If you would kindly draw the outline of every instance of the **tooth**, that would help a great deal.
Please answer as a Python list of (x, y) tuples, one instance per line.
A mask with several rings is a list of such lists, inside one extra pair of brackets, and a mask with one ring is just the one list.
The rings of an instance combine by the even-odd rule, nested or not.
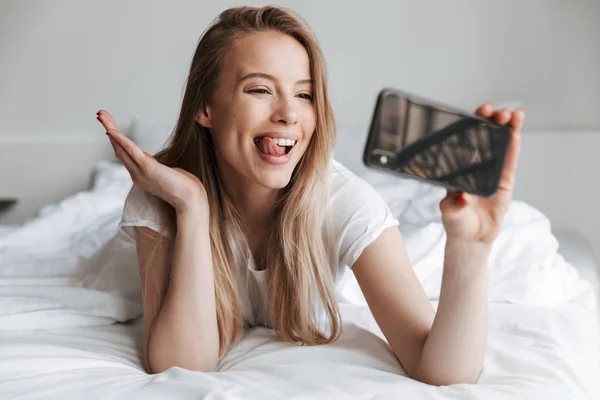
[(275, 138), (273, 139), (276, 144), (280, 146), (292, 146), (294, 145), (296, 141), (291, 139), (279, 138)]

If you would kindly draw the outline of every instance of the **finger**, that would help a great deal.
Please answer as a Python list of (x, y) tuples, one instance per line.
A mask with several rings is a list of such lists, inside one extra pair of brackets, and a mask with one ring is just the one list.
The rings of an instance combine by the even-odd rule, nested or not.
[(447, 190), (447, 197), (452, 198), (454, 202), (461, 205), (466, 204), (470, 202), (471, 196), (467, 193), (459, 191), (455, 191), (448, 189)]
[(522, 108), (518, 108), (514, 111), (513, 111), (510, 123), (513, 132), (515, 132), (520, 133), (521, 128), (523, 124), (525, 118), (525, 114)]
[(107, 132), (109, 136), (116, 141), (125, 152), (129, 155), (132, 160), (138, 164), (138, 166), (141, 166), (146, 155), (134, 142), (118, 130), (113, 129), (109, 129)]
[(118, 130), (117, 126), (114, 120), (111, 115), (107, 111), (103, 110), (101, 110), (97, 112), (97, 117), (104, 127), (106, 131), (107, 130), (111, 129)]
[(476, 113), (486, 118), (491, 118), (493, 114), (493, 107), (491, 103), (489, 102), (484, 102), (476, 111)]
[(511, 112), (507, 108), (504, 108), (494, 111), (493, 118), (498, 124), (503, 125), (507, 124), (510, 121), (511, 117)]
[(447, 190), (447, 195), (440, 203), (440, 209), (442, 213), (448, 216), (460, 210), (464, 207), (468, 205), (468, 201), (465, 197), (463, 192), (458, 192), (448, 189)]
[(134, 179), (138, 179), (141, 175), (141, 169), (139, 166), (116, 140), (109, 136), (109, 138), (115, 152), (116, 157), (120, 160), (129, 172), (133, 180)]
[(499, 189), (506, 190), (512, 190), (514, 186), (515, 178), (518, 165), (518, 160), (520, 152), (521, 135), (518, 130), (513, 129), (511, 135), (509, 147), (504, 164), (504, 166), (499, 184)]
[(518, 160), (520, 152), (521, 142), (521, 136), (520, 132), (525, 116), (523, 109), (519, 108), (514, 111), (510, 122), (511, 130), (511, 142), (507, 154), (503, 171), (500, 182), (500, 187), (504, 189), (513, 188), (515, 177), (518, 166)]

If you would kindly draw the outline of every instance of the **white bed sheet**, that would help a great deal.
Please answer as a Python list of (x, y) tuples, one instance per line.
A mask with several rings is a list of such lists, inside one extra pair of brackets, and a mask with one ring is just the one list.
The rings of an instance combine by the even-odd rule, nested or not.
[[(269, 329), (255, 328), (219, 363), (219, 372), (206, 374), (174, 368), (157, 375), (146, 375), (141, 368), (141, 330), (139, 294), (130, 248), (124, 248), (114, 235), (123, 202), (131, 183), (122, 167), (100, 163), (94, 189), (45, 207), (33, 221), (0, 236), (0, 398), (54, 399), (135, 398), (176, 398), (180, 399), (355, 398), (498, 399), (600, 399), (600, 334), (596, 299), (591, 285), (579, 278), (577, 271), (556, 252), (558, 244), (544, 215), (524, 203), (514, 202), (490, 257), (488, 350), (478, 385), (429, 386), (405, 377), (401, 367), (382, 336), (350, 274), (340, 284), (339, 291), (344, 327), (342, 338), (331, 346), (297, 347), (280, 343)], [(434, 211), (437, 198), (421, 192), (418, 205), (391, 198), (381, 190), (399, 217), (411, 261), (432, 304), (437, 307), (445, 236)], [(408, 193), (412, 187), (405, 186), (402, 193)], [(136, 318), (132, 324), (121, 323)]]
[(429, 386), (407, 378), (363, 305), (343, 305), (344, 333), (336, 344), (320, 347), (302, 347), (286, 345), (275, 339), (272, 332), (264, 328), (255, 328), (219, 363), (220, 372), (207, 374), (174, 368), (156, 376), (143, 373), (140, 360), (142, 333), (140, 319), (131, 325), (119, 324), (100, 327), (0, 333), (0, 397), (4, 399), (20, 398), (35, 399), (129, 399), (136, 398), (169, 399), (237, 399), (330, 398), (387, 399), (391, 398), (440, 399), (594, 399), (591, 389), (595, 379), (591, 349), (582, 344), (592, 342), (593, 329), (582, 322), (586, 319), (585, 308), (578, 300), (559, 307), (538, 307), (504, 304), (490, 304), (489, 345), (482, 374), (477, 385)]

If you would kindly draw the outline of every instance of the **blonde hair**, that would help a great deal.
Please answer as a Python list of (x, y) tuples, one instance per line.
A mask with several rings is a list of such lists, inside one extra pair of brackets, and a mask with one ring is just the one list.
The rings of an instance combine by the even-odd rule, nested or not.
[[(308, 345), (331, 343), (340, 336), (340, 315), (333, 289), (332, 254), (328, 252), (323, 233), (327, 226), (330, 181), (330, 165), (336, 134), (334, 116), (328, 99), (325, 62), (316, 39), (304, 21), (292, 11), (270, 6), (261, 8), (241, 7), (224, 10), (201, 37), (192, 61), (178, 122), (165, 147), (154, 156), (163, 165), (181, 168), (197, 176), (207, 190), (210, 212), (209, 232), (214, 270), (217, 319), (221, 358), (242, 335), (244, 324), (236, 274), (237, 267), (247, 272), (245, 265), (249, 251), (248, 243), (243, 233), (240, 219), (227, 193), (219, 182), (219, 174), (212, 140), (208, 130), (194, 121), (197, 114), (213, 101), (217, 80), (227, 53), (237, 39), (259, 32), (276, 31), (296, 39), (306, 50), (309, 56), (316, 121), (315, 131), (302, 158), (293, 173), (290, 182), (281, 192), (272, 214), (273, 229), (266, 244), (265, 264), (268, 270), (269, 313), (274, 330), (287, 342)], [(317, 293), (328, 317), (329, 334), (321, 332), (313, 298)], [(174, 209), (166, 202), (160, 201), (166, 225), (176, 229)]]

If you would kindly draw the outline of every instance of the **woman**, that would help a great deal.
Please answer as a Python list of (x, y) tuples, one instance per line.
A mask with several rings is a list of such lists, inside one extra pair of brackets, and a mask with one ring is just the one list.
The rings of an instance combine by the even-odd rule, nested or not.
[[(340, 316), (333, 288), (344, 268), (351, 268), (378, 324), (409, 377), (434, 385), (477, 381), (482, 366), (486, 344), (486, 285), (488, 256), (511, 200), (519, 148), (519, 132), (524, 116), (523, 111), (495, 110), (487, 102), (476, 111), (481, 115), (512, 126), (513, 139), (498, 193), (491, 200), (450, 192), (440, 205), (447, 234), (442, 290), (436, 314), (412, 268), (399, 229), (386, 204), (372, 187), (332, 160), (335, 137), (334, 117), (328, 99), (325, 64), (317, 43), (306, 24), (292, 12), (277, 7), (241, 8), (226, 9), (203, 35), (193, 58), (178, 122), (167, 146), (153, 157), (144, 152), (118, 130), (111, 116), (103, 109), (98, 114), (117, 155), (135, 182), (126, 200), (121, 226), (132, 234), (136, 241), (143, 296), (145, 366), (148, 372), (160, 372), (174, 366), (203, 371), (214, 371), (218, 362), (242, 334), (245, 326), (260, 324), (271, 327), (287, 342), (309, 345), (332, 343), (340, 334)], [(318, 309), (324, 311), (326, 324), (320, 324)]]

